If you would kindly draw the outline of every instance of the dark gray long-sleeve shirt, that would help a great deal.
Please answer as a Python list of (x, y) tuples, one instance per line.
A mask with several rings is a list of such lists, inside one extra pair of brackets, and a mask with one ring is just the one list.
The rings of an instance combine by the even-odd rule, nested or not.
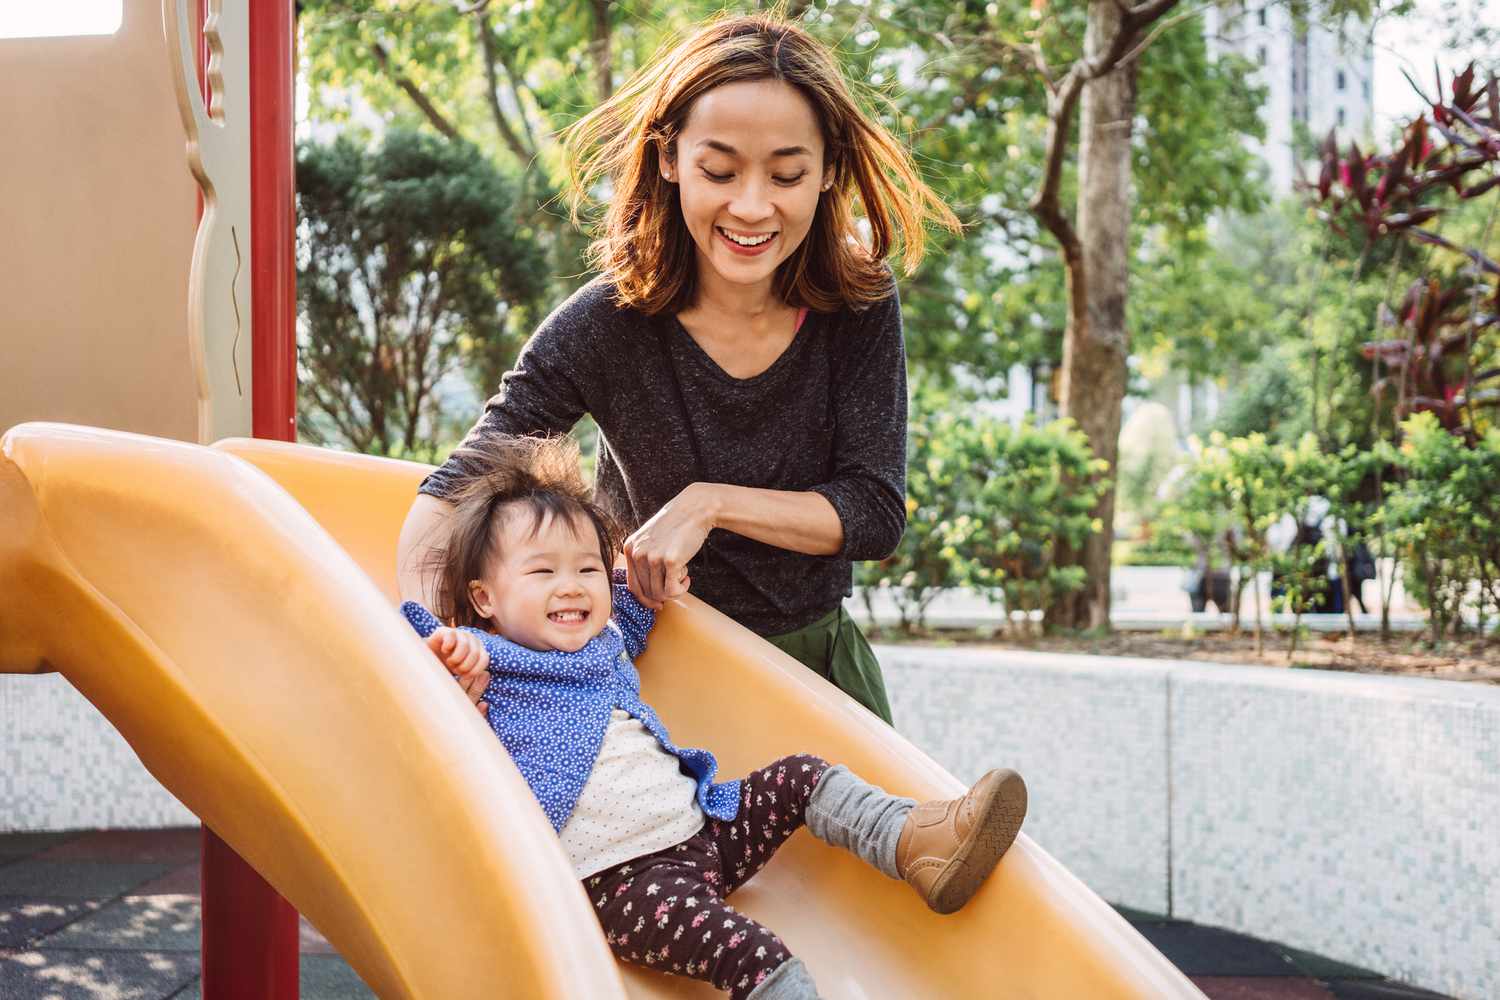
[[(596, 495), (631, 531), (645, 521), (696, 480), (788, 491), (815, 491), (828, 499), (841, 520), (845, 542), (839, 554), (807, 556), (716, 529), (689, 565), (693, 593), (758, 634), (776, 635), (799, 629), (835, 609), (852, 586), (852, 561), (885, 558), (900, 540), (905, 524), (906, 377), (900, 306), (897, 292), (859, 312), (809, 313), (790, 346), (766, 371), (745, 380), (729, 376), (699, 347), (673, 315), (652, 317), (617, 303), (606, 280), (594, 279), (556, 309), (530, 339), (469, 435), (566, 433), (585, 412), (592, 415), (601, 432), (596, 473)], [(452, 456), (420, 486), (422, 491), (441, 498), (465, 471), (461, 460)]]

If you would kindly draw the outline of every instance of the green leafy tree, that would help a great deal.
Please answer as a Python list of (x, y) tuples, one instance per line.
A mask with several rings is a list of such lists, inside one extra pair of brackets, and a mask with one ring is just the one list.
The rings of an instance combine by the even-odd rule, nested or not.
[[(961, 214), (991, 231), (988, 243), (971, 233), (955, 254), (982, 253), (991, 263), (989, 270), (973, 265), (956, 274), (935, 254), (926, 308), (950, 313), (940, 329), (956, 329), (971, 351), (961, 363), (973, 367), (1007, 358), (995, 345), (1037, 344), (1062, 361), (1061, 411), (1077, 420), (1095, 453), (1114, 465), (1126, 371), (1125, 292), (1133, 256), (1132, 224), (1192, 230), (1220, 205), (1254, 206), (1260, 194), (1239, 136), (1260, 130), (1243, 74), (1207, 58), (1196, 8), (1178, 17), (1175, 0), (1128, 4), (1102, 2), (954, 7), (922, 3), (859, 12), (854, 23), (870, 25), (886, 45), (888, 24), (930, 58), (924, 84), (909, 86), (905, 100), (931, 113), (912, 115), (924, 150), (938, 162), (957, 165), (955, 192), (978, 189)], [(1065, 559), (1086, 567), (1088, 586), (1054, 608), (1063, 623), (1097, 627), (1107, 625), (1110, 534), (1115, 492), (1106, 489), (1094, 514), (1107, 528)], [(1022, 308), (1022, 323), (1004, 326), (1006, 298), (1027, 297), (1016, 287), (1044, 268), (1054, 274), (1030, 299), (1048, 312)], [(1185, 103), (1182, 84), (1189, 79), (1196, 94), (1214, 96)], [(977, 286), (963, 280), (986, 274), (992, 279)], [(1077, 158), (1071, 152), (1074, 136), (1082, 137)]]
[(949, 396), (929, 381), (913, 381), (908, 429), (908, 462), (906, 491), (907, 527), (897, 548), (885, 561), (856, 563), (855, 576), (862, 587), (868, 619), (875, 620), (871, 591), (880, 590), (891, 598), (896, 607), (901, 631), (910, 632), (924, 627), (927, 608), (943, 590), (961, 585), (956, 551), (949, 548), (944, 537), (944, 526), (958, 514), (961, 487), (970, 481), (953, 482), (953, 472), (936, 452), (942, 415), (952, 403)]
[[(1206, 451), (1202, 441), (1195, 437), (1189, 439), (1190, 461), (1168, 485), (1169, 493), (1157, 522), (1157, 537), (1179, 541), (1195, 555), (1194, 567), (1208, 593), (1208, 582), (1216, 571), (1232, 571), (1239, 563), (1235, 532), (1235, 515), (1227, 489), (1227, 456), (1221, 435), (1212, 442), (1213, 451)], [(1240, 591), (1243, 586), (1243, 578), (1230, 601), (1233, 629), (1238, 633), (1241, 619)]]
[(707, 2), (660, 4), (591, 0), (587, 3), (411, 3), (404, 0), (304, 0), (300, 19), (302, 60), (308, 84), (311, 118), (358, 129), (371, 111), (388, 126), (418, 128), (484, 157), (505, 174), (517, 178), (515, 195), (508, 204), (521, 238), (540, 247), (547, 256), (548, 298), (559, 301), (584, 281), (583, 251), (587, 239), (571, 225), (557, 197), (564, 179), (555, 133), (599, 103), (671, 33), (683, 30), (711, 11)]
[[(1294, 445), (1270, 446), (1269, 461), (1258, 460), (1253, 467), (1264, 476), (1259, 485), (1267, 506), (1277, 509), (1277, 519), (1290, 516), (1300, 531), (1312, 522), (1313, 503), (1327, 500), (1331, 462), (1322, 452), (1315, 437), (1307, 433)], [(1290, 611), (1295, 615), (1286, 657), (1289, 661), (1294, 657), (1301, 632), (1302, 616), (1317, 606), (1328, 593), (1328, 558), (1332, 548), (1325, 534), (1309, 544), (1293, 543), (1284, 550), (1271, 552), (1269, 562), (1274, 578), (1281, 580), (1283, 594), (1272, 603)]]
[(302, 435), (318, 443), (339, 443), (359, 451), (429, 457), (436, 445), (457, 435), (446, 421), (441, 392), (464, 390), (462, 371), (478, 372), (482, 385), (508, 366), (537, 315), (545, 283), (545, 261), (539, 248), (519, 234), (512, 211), (516, 185), (464, 146), (404, 130), (392, 130), (379, 146), (368, 147), (346, 136), (330, 144), (305, 144), (298, 151), (299, 424)]
[[(1327, 530), (1330, 547), (1340, 566), (1339, 577), (1346, 617), (1347, 633), (1351, 640), (1355, 637), (1351, 573), (1355, 550), (1362, 545), (1373, 551), (1381, 548), (1376, 519), (1380, 511), (1379, 476), (1392, 457), (1384, 447), (1365, 449), (1350, 443), (1335, 453), (1325, 453), (1324, 490), (1329, 503)], [(1383, 620), (1388, 619), (1388, 602), (1377, 567), (1376, 583), (1381, 595)]]
[(1255, 603), (1254, 633), (1257, 654), (1264, 649), (1263, 614), (1259, 576), (1274, 571), (1274, 554), (1267, 533), (1284, 513), (1277, 487), (1280, 477), (1277, 458), (1263, 435), (1255, 434), (1231, 440), (1215, 432), (1200, 455), (1204, 490), (1222, 496), (1233, 521), (1226, 537), (1234, 560), (1251, 584)]
[(1104, 485), (1102, 463), (1092, 456), (1081, 434), (1066, 420), (1039, 427), (1023, 422), (1019, 427), (975, 412), (927, 384), (914, 393), (908, 478), (908, 528), (895, 554), (882, 562), (861, 564), (857, 570), (871, 616), (870, 593), (882, 589), (895, 601), (903, 630), (924, 628), (927, 606), (945, 588), (968, 587), (1004, 605), (1009, 617), (1025, 629), (1032, 616), (1084, 582), (1079, 567), (1059, 565), (1056, 557), (1061, 543), (1077, 543), (1098, 527), (1090, 511)]

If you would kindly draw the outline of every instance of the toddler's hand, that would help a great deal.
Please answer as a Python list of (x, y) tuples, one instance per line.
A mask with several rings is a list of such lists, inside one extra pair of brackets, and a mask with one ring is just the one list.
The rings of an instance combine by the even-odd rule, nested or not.
[(486, 714), (488, 705), (481, 699), (490, 679), (488, 672), (489, 655), (479, 637), (471, 633), (448, 627), (438, 627), (426, 640), (428, 647), (432, 651), (455, 678), (481, 714)]

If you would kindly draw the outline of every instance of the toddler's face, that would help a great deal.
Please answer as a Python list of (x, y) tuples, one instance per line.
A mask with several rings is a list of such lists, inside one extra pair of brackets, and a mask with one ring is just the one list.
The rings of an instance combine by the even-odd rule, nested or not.
[(604, 629), (612, 609), (609, 571), (601, 557), (599, 542), (591, 523), (581, 518), (576, 522), (550, 516), (532, 532), (534, 522), (528, 513), (502, 513), (500, 554), (483, 579), (470, 584), (474, 607), (491, 620), (500, 634), (518, 644), (537, 650), (577, 651)]

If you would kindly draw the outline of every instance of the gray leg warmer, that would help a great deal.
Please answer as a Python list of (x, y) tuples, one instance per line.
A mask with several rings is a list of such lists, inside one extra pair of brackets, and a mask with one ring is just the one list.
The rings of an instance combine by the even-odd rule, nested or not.
[(896, 864), (897, 843), (907, 815), (915, 805), (914, 799), (893, 796), (859, 778), (841, 764), (830, 768), (823, 774), (809, 801), (805, 815), (806, 826), (813, 835), (827, 843), (850, 851), (891, 878), (900, 878)]
[(746, 1000), (820, 1000), (813, 979), (800, 959), (790, 958), (776, 969), (747, 995)]

